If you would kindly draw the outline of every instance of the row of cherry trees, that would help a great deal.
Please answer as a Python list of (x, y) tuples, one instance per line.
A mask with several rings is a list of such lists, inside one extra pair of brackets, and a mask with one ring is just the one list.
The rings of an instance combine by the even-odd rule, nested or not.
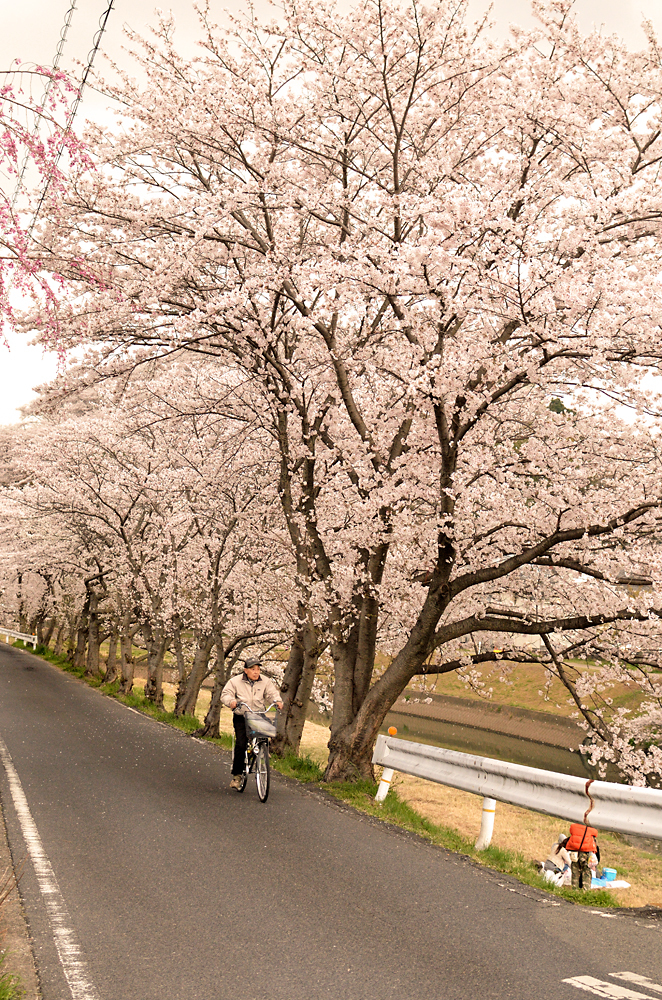
[[(286, 710), (281, 740), (294, 746), (323, 649), (333, 661), (333, 708), (328, 779), (370, 774), (373, 738), (398, 695), (417, 677), (454, 670), (470, 672), (518, 635), (541, 637), (538, 651), (510, 650), (509, 658), (542, 660), (561, 679), (596, 741), (596, 752), (638, 781), (660, 772), (661, 691), (655, 664), (661, 646), (659, 537), (662, 478), (659, 443), (660, 283), (662, 64), (657, 41), (633, 55), (614, 38), (581, 37), (565, 0), (536, 4), (541, 27), (497, 47), (468, 22), (462, 0), (418, 4), (361, 0), (350, 12), (289, 0), (280, 21), (261, 26), (253, 16), (222, 30), (202, 14), (204, 54), (191, 63), (177, 55), (169, 23), (162, 24), (155, 44), (134, 39), (147, 84), (127, 80), (112, 94), (122, 105), (121, 126), (89, 136), (92, 162), (73, 169), (65, 195), (49, 201), (39, 231), (39, 265), (63, 277), (67, 291), (53, 308), (32, 311), (23, 326), (78, 352), (78, 365), (43, 395), (40, 413), (62, 412), (91, 393), (90, 426), (112, 427), (99, 386), (110, 394), (121, 427), (152, 377), (159, 380), (161, 415), (130, 434), (119, 430), (117, 479), (128, 492), (115, 528), (78, 501), (55, 510), (83, 536), (120, 537), (112, 559), (127, 584), (123, 608), (137, 595), (154, 624), (143, 627), (157, 684), (159, 654), (175, 620), (172, 578), (189, 609), (182, 620), (197, 637), (195, 608), (211, 624), (213, 599), (199, 596), (178, 555), (190, 545), (208, 570), (205, 531), (219, 540), (251, 482), (257, 491), (247, 508), (258, 520), (246, 537), (258, 552), (244, 563), (287, 603), (290, 651), (282, 682)], [(206, 510), (195, 529), (174, 498), (188, 497), (186, 448), (171, 443), (169, 428), (209, 426), (209, 491), (189, 495)], [(34, 490), (34, 504), (47, 503), (66, 455), (82, 471), (78, 447), (59, 442), (69, 420), (58, 417), (50, 430), (54, 467)], [(636, 720), (609, 711), (608, 686), (623, 678), (642, 687), (645, 702)], [(153, 434), (159, 443), (158, 479), (164, 483), (153, 520), (140, 517)], [(260, 627), (275, 628), (278, 615), (262, 591)], [(93, 591), (108, 562), (89, 563)], [(237, 441), (236, 467), (226, 475), (225, 455)], [(35, 479), (33, 447), (23, 459), (27, 479)], [(572, 674), (580, 654), (594, 662), (592, 670)]]
[(293, 609), (282, 580), (291, 560), (278, 526), (267, 439), (245, 407), (233, 414), (228, 384), (225, 413), (198, 413), (201, 393), (221, 390), (222, 372), (210, 375), (181, 364), (173, 373), (151, 363), (128, 385), (106, 387), (25, 426), (7, 448), (5, 464), (3, 602), (24, 629), (35, 629), (40, 642), (62, 652), (66, 643), (74, 663), (92, 675), (100, 674), (100, 644), (110, 642), (105, 681), (120, 679), (123, 692), (133, 687), (133, 645), (143, 645), (147, 659), (146, 697), (162, 704), (164, 655), (169, 648), (176, 660), (180, 678), (175, 712), (193, 714), (203, 679), (213, 672), (216, 684), (204, 730), (218, 734), (221, 690), (239, 656), (251, 645), (269, 648), (283, 642), (290, 633)]

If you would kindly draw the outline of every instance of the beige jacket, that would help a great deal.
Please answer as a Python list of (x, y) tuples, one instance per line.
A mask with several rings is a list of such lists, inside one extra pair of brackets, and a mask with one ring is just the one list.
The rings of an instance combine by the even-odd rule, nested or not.
[[(262, 676), (256, 681), (250, 681), (243, 672), (231, 678), (225, 685), (221, 694), (221, 700), (224, 705), (229, 708), (232, 701), (242, 702), (251, 710), (257, 712), (264, 712), (269, 705), (282, 700), (281, 694), (273, 681), (269, 678)], [(243, 707), (239, 705), (233, 710), (236, 714), (243, 714)]]
[(571, 857), (566, 848), (561, 848), (557, 853), (555, 849), (556, 845), (551, 848), (551, 849), (547, 859), (546, 860), (555, 864), (561, 871), (565, 865), (571, 866)]

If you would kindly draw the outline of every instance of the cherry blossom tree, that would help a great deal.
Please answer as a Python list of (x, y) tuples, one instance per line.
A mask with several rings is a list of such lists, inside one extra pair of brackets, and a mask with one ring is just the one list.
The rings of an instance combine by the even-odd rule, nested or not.
[[(51, 201), (40, 238), (70, 283), (57, 315), (63, 347), (89, 345), (82, 385), (133, 371), (150, 358), (214, 359), (248, 383), (278, 451), (277, 489), (296, 565), (297, 631), (284, 683), (289, 707), (309, 687), (321, 649), (328, 645), (334, 663), (334, 700), (327, 779), (371, 775), (371, 746), (388, 710), (411, 679), (496, 659), (494, 651), (469, 651), (472, 637), (542, 636), (546, 660), (557, 672), (576, 650), (617, 663), (622, 624), (634, 622), (658, 643), (660, 476), (657, 376), (660, 363), (661, 67), (656, 39), (634, 55), (612, 37), (581, 36), (565, 0), (536, 3), (540, 27), (497, 47), (467, 22), (464, 2), (441, 0), (429, 6), (362, 0), (347, 14), (328, 3), (310, 6), (286, 2), (280, 22), (261, 25), (252, 15), (226, 32), (203, 18), (205, 54), (190, 64), (177, 55), (167, 22), (139, 57), (149, 82), (142, 90), (128, 80), (116, 95), (123, 103), (124, 129), (92, 137), (96, 169), (78, 171), (64, 197)], [(622, 575), (649, 580), (645, 588), (619, 586)], [(543, 577), (544, 603), (534, 600), (531, 580)], [(390, 655), (385, 670), (374, 667), (378, 647)], [(46, 322), (33, 313), (28, 328)]]

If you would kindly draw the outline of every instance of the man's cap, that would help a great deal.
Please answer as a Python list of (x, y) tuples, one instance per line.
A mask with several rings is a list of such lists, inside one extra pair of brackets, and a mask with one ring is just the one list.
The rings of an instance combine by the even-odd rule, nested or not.
[(256, 657), (252, 657), (245, 660), (244, 664), (245, 670), (253, 667), (262, 665), (261, 659)]

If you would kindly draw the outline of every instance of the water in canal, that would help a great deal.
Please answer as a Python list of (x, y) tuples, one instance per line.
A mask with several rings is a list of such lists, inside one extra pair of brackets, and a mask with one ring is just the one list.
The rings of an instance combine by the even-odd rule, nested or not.
[(396, 726), (400, 738), (468, 753), (473, 753), (506, 761), (582, 777), (592, 777), (586, 769), (579, 753), (517, 737), (505, 735), (460, 724), (410, 716), (391, 711), (387, 716), (381, 731), (385, 734), (389, 726)]

